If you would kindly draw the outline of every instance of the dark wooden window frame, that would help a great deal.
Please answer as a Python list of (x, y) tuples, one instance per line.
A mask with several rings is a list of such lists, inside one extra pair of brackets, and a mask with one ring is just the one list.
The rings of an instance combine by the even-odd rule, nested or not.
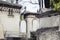
[(9, 9), (9, 11), (7, 12), (9, 12), (8, 16), (13, 16), (14, 17), (13, 13), (13, 9)]

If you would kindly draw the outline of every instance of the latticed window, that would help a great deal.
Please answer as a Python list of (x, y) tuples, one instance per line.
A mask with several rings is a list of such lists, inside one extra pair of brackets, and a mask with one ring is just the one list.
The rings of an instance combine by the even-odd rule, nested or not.
[(14, 16), (13, 13), (13, 9), (9, 9), (9, 11), (7, 12), (9, 12), (8, 16)]

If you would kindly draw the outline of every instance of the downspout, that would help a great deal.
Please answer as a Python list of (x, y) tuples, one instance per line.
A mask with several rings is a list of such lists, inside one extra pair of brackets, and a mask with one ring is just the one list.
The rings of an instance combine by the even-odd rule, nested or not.
[[(38, 14), (39, 14), (43, 13), (41, 12), (42, 10), (41, 11), (42, 4), (41, 6), (42, 0), (38, 0), (39, 4), (39, 9)], [(40, 17), (39, 19), (39, 29), (40, 27)], [(37, 40), (39, 40), (39, 35), (37, 35)]]
[[(39, 4), (39, 9), (38, 14), (42, 14), (42, 8), (45, 8), (43, 7), (44, 5), (43, 6), (44, 2), (43, 4), (44, 0), (38, 0)], [(39, 28), (41, 28), (40, 25), (40, 16), (39, 19)], [(37, 36), (38, 39), (36, 40), (39, 40), (39, 33)]]

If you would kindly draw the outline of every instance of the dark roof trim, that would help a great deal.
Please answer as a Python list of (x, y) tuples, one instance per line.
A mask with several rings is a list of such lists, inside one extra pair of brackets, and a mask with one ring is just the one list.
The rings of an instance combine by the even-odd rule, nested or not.
[(41, 14), (35, 13), (28, 12), (30, 13), (26, 12), (25, 14), (23, 13), (20, 15), (25, 15), (26, 16), (30, 15), (34, 15), (38, 18), (49, 17), (53, 16), (60, 15), (60, 11), (49, 10), (51, 11), (47, 11)]
[(22, 6), (21, 5), (9, 3), (4, 1), (0, 1), (0, 6), (5, 7), (14, 8), (21, 9)]
[(54, 31), (58, 30), (59, 28), (59, 26), (55, 26), (57, 27), (50, 27), (38, 29), (36, 32), (36, 34), (40, 34), (41, 33), (49, 30)]
[(48, 11), (38, 15), (35, 16), (39, 18), (48, 17), (60, 15), (60, 11), (56, 11), (50, 10), (52, 11)]
[(27, 12), (24, 12), (20, 15), (36, 15), (38, 13), (31, 12), (25, 11)]
[(39, 14), (32, 12), (27, 12), (27, 10), (24, 14), (24, 12), (20, 15), (24, 15), (24, 20), (27, 16), (32, 15), (39, 15)]
[(36, 13), (29, 13), (23, 14), (23, 13), (20, 15), (40, 15)]

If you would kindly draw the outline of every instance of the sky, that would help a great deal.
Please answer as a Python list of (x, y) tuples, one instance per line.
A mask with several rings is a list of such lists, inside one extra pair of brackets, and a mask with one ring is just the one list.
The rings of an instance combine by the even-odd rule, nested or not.
[[(37, 11), (38, 10), (39, 10), (38, 0), (23, 0), (20, 2), (18, 3), (24, 6), (23, 7), (27, 6), (26, 7), (26, 11), (32, 12), (36, 13)], [(31, 1), (32, 3), (29, 2)], [(33, 4), (36, 3), (38, 4)]]

